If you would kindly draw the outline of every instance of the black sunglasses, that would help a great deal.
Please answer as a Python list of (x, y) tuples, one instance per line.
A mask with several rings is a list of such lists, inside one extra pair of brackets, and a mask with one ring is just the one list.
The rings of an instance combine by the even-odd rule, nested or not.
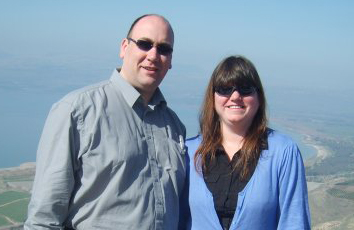
[(247, 96), (251, 95), (256, 92), (256, 88), (252, 86), (243, 86), (239, 87), (237, 86), (233, 86), (231, 87), (216, 87), (215, 86), (214, 91), (221, 96), (231, 96), (234, 91), (236, 91), (242, 96)]
[[(127, 39), (130, 41), (134, 42), (138, 47), (140, 49), (144, 51), (149, 51), (154, 45), (154, 43), (152, 41), (139, 39), (138, 40), (134, 40), (134, 39), (128, 37)], [(157, 53), (161, 55), (167, 56), (171, 54), (173, 52), (173, 48), (168, 44), (166, 43), (156, 44)]]

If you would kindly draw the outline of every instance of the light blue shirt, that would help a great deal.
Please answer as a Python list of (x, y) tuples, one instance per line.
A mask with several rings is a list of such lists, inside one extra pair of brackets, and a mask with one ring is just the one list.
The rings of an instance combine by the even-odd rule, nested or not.
[[(238, 195), (238, 200), (235, 214), (230, 229), (251, 230), (271, 230), (275, 229), (288, 230), (303, 230), (310, 229), (310, 215), (309, 211), (307, 187), (303, 162), (300, 152), (296, 144), (289, 138), (276, 131), (272, 131), (268, 137), (268, 149), (262, 151), (261, 155), (254, 173), (245, 187)], [(190, 229), (197, 230), (222, 230), (214, 205), (213, 198), (204, 181), (201, 170), (197, 172), (194, 166), (194, 158), (195, 152), (199, 145), (201, 140), (199, 136), (188, 140), (186, 143), (190, 160), (189, 169), (189, 203), (191, 215)]]
[(159, 89), (156, 90), (148, 106), (145, 106), (139, 93), (115, 71), (109, 80), (72, 92), (53, 105), (46, 122), (38, 148), (36, 171), (32, 195), (28, 210), (28, 218), (25, 223), (25, 229), (61, 229), (66, 226), (84, 230), (123, 229), (177, 229), (179, 218), (179, 199), (184, 185), (186, 172), (184, 145), (185, 128), (176, 115), (167, 105)]

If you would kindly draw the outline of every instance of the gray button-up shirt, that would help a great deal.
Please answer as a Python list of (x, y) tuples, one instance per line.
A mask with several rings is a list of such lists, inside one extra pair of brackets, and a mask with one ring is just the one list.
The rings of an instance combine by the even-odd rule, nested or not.
[(72, 92), (57, 103), (53, 105), (46, 122), (39, 145), (37, 156), (37, 167), (32, 196), (28, 210), (28, 218), (25, 223), (25, 229), (60, 229), (64, 226), (83, 229), (177, 229), (179, 218), (179, 199), (185, 182), (185, 155), (184, 148), (185, 128), (173, 111), (167, 107), (161, 92), (158, 88), (149, 104), (145, 106), (139, 93), (114, 70), (110, 80)]

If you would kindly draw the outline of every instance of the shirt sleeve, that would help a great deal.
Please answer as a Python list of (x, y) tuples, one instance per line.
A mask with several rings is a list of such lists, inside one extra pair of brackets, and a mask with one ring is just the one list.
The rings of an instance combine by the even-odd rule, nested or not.
[(299, 229), (303, 230), (310, 229), (310, 216), (308, 202), (308, 196), (304, 165), (300, 152), (296, 144), (292, 144), (285, 149), (279, 170), (279, 194), (278, 229)]
[(77, 134), (76, 124), (78, 123), (73, 117), (72, 107), (70, 103), (62, 102), (53, 105), (46, 121), (38, 148), (37, 154), (36, 173), (33, 187), (31, 200), (28, 209), (28, 217), (25, 223), (24, 229), (61, 229), (67, 217), (69, 203), (74, 186), (75, 154), (78, 144), (75, 142)]

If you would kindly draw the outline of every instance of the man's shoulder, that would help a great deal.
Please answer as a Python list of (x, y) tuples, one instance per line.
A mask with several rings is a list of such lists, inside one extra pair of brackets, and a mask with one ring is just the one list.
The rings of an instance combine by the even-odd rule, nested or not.
[(99, 82), (89, 85), (83, 87), (72, 91), (67, 94), (54, 104), (59, 104), (63, 103), (72, 105), (76, 104), (80, 103), (78, 104), (84, 105), (85, 102), (89, 102), (93, 103), (98, 99), (100, 100), (105, 97), (105, 95), (106, 91), (111, 87), (106, 87), (111, 84), (110, 80), (106, 80)]

